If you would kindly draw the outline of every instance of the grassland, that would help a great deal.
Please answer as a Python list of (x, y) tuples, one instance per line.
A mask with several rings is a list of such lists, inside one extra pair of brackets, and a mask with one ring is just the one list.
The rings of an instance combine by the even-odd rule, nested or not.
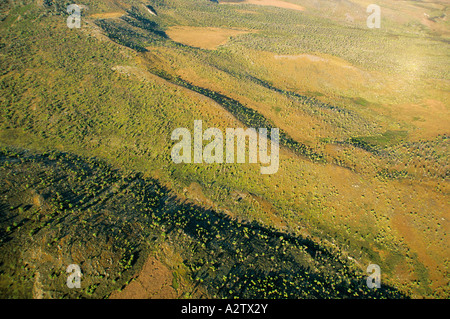
[[(395, 6), (383, 0), (383, 29), (370, 31), (359, 16), (366, 3), (359, 1), (337, 7), (334, 16), (324, 9), (328, 1), (291, 2), (304, 6), (304, 11), (248, 4), (229, 5), (186, 0), (152, 2), (157, 15), (151, 15), (141, 1), (85, 1), (82, 29), (67, 29), (63, 2), (2, 7), (0, 143), (5, 148), (2, 154), (1, 285), (2, 297), (106, 297), (124, 288), (156, 257), (180, 283), (175, 296), (240, 297), (448, 297), (449, 218), (448, 205), (449, 104), (448, 25), (436, 12), (449, 12), (443, 3), (411, 2), (394, 11)], [(254, 164), (176, 165), (170, 161), (171, 131), (178, 127), (192, 128), (194, 119), (202, 119), (206, 127), (279, 127), (283, 133), (279, 173), (262, 177)], [(192, 42), (172, 41), (171, 30), (247, 30), (223, 43), (223, 32), (213, 38), (214, 46), (201, 47)], [(82, 292), (68, 290), (64, 283), (64, 264), (81, 262), (86, 279)], [(365, 288), (365, 269), (370, 262), (380, 264), (386, 289), (372, 293)], [(422, 23), (423, 10), (433, 18), (434, 28)], [(351, 8), (356, 16), (353, 23), (346, 22), (344, 13)], [(161, 251), (171, 251), (176, 258), (165, 258)], [(261, 271), (267, 263), (272, 266), (270, 274)], [(115, 261), (113, 269), (105, 263), (111, 258)]]

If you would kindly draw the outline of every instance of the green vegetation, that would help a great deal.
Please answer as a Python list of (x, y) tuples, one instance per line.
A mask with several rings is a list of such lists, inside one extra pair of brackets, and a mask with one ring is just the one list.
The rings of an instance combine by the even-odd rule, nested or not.
[[(142, 178), (139, 174), (124, 174), (97, 160), (80, 158), (66, 153), (52, 152), (34, 155), (23, 151), (3, 150), (0, 156), (0, 177), (13, 187), (2, 187), (1, 192), (7, 196), (9, 209), (4, 208), (0, 230), (13, 219), (15, 227), (1, 232), (1, 282), (18, 275), (14, 265), (25, 265), (19, 273), (25, 279), (17, 289), (33, 286), (36, 273), (40, 274), (42, 289), (52, 293), (47, 297), (88, 297), (103, 298), (129, 281), (133, 267), (142, 263), (150, 251), (156, 251), (161, 241), (168, 240), (182, 256), (192, 282), (203, 283), (211, 296), (219, 297), (264, 298), (399, 298), (405, 296), (390, 287), (374, 291), (367, 288), (364, 276), (350, 264), (341, 252), (324, 247), (306, 238), (301, 238), (253, 223), (240, 223), (224, 215), (189, 204), (180, 203), (163, 187), (154, 180)], [(67, 289), (63, 283), (66, 278), (64, 264), (79, 263), (84, 272), (82, 293)], [(55, 256), (59, 252), (65, 256), (59, 267), (45, 267), (44, 256)], [(178, 290), (178, 274), (174, 272), (172, 286)], [(32, 288), (23, 295), (13, 296), (31, 298)], [(22, 247), (20, 255), (13, 256), (17, 246)], [(11, 296), (9, 292), (2, 287), (1, 296)], [(42, 253), (30, 260), (37, 250)], [(92, 245), (92, 236), (95, 236), (96, 246)], [(110, 278), (115, 278), (115, 283), (111, 285)]]
[(386, 147), (398, 144), (403, 141), (407, 135), (407, 131), (388, 131), (378, 136), (360, 137), (356, 137), (351, 139), (351, 143), (366, 150), (370, 151), (374, 151), (379, 148), (386, 148)]

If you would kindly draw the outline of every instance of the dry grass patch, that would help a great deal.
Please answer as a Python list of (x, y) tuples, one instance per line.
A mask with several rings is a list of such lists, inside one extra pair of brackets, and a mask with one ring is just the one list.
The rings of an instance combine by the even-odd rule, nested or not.
[(439, 135), (446, 135), (450, 134), (450, 111), (449, 106), (438, 100), (428, 99), (419, 104), (413, 104), (411, 103), (407, 104), (395, 105), (391, 107), (392, 116), (397, 119), (414, 125), (417, 129), (411, 132), (410, 140), (432, 139)]
[(172, 286), (173, 276), (170, 270), (156, 258), (150, 257), (146, 262), (138, 276), (122, 290), (114, 292), (110, 297), (110, 299), (173, 299), (179, 297), (176, 289)]
[(236, 36), (242, 34), (249, 33), (249, 31), (230, 29), (207, 27), (208, 28), (202, 27), (176, 26), (170, 28), (166, 31), (167, 35), (174, 41), (187, 45), (200, 48), (212, 50), (217, 48), (217, 47), (226, 43), (231, 37)]
[(125, 12), (110, 12), (106, 13), (100, 13), (91, 15), (90, 17), (97, 19), (108, 19), (119, 18), (124, 15), (125, 15)]

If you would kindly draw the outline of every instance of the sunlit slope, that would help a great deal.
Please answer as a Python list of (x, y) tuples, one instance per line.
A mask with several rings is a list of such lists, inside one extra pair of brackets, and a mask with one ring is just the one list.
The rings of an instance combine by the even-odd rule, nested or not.
[[(320, 44), (308, 53), (292, 48), (282, 52), (246, 47), (239, 39), (247, 43), (277, 36), (279, 44), (288, 38), (267, 30), (237, 37), (213, 52), (176, 45), (168, 39), (141, 44), (148, 51), (139, 53), (114, 43), (104, 36), (106, 32), (93, 24), (97, 17), (87, 17), (81, 30), (67, 30), (63, 16), (34, 18), (41, 10), (32, 6), (25, 9), (12, 11), (1, 27), (8, 31), (2, 41), (2, 92), (1, 143), (37, 149), (58, 149), (88, 156), (96, 156), (125, 169), (134, 169), (156, 178), (182, 196), (240, 219), (255, 220), (338, 246), (358, 262), (363, 272), (369, 263), (378, 263), (383, 271), (383, 279), (412, 294), (446, 296), (448, 245), (448, 182), (445, 178), (448, 148), (445, 127), (417, 145), (410, 138), (416, 127), (405, 118), (398, 119), (392, 105), (407, 102), (414, 88), (398, 84), (399, 90), (384, 87), (376, 81), (390, 81), (380, 65), (380, 74), (344, 59), (319, 50), (327, 44)], [(243, 127), (241, 123), (220, 104), (205, 96), (155, 75), (160, 71), (232, 98), (263, 115), (295, 140), (325, 154), (327, 164), (320, 164), (282, 147), (279, 173), (272, 176), (260, 176), (259, 165), (174, 165), (170, 158), (172, 130), (178, 127), (192, 128), (194, 119), (202, 119), (205, 127)], [(208, 3), (200, 5), (196, 11), (192, 2), (185, 2), (181, 7), (157, 6), (159, 23), (206, 26), (210, 21), (194, 19), (180, 13), (180, 9), (197, 14), (205, 9), (210, 19), (230, 14), (233, 6), (215, 7)], [(445, 104), (445, 77), (426, 84), (419, 78), (416, 82), (428, 90), (419, 92), (412, 100), (415, 104), (431, 98)], [(380, 149), (373, 153), (361, 148), (350, 138), (362, 138)], [(117, 8), (104, 3), (94, 14), (117, 12)], [(410, 167), (397, 167), (398, 158), (412, 162)], [(315, 99), (305, 103), (297, 96), (289, 93), (303, 94)], [(245, 14), (232, 27), (246, 27)], [(381, 135), (389, 131), (407, 131), (405, 135)], [(265, 18), (284, 13), (260, 11)], [(323, 108), (317, 101), (332, 103), (333, 109)], [(448, 103), (438, 109), (445, 119)], [(408, 154), (416, 148), (417, 162)], [(330, 72), (343, 79), (327, 78)], [(400, 173), (404, 168), (410, 173), (406, 177)], [(131, 2), (123, 5), (123, 11), (130, 8)], [(373, 87), (365, 75), (374, 79)], [(396, 158), (388, 156), (395, 149)], [(398, 90), (404, 92), (396, 100)], [(382, 138), (368, 140), (369, 136)]]

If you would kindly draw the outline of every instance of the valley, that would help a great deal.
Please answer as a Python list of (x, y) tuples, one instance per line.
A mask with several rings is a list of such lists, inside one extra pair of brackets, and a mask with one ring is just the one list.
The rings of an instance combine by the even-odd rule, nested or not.
[[(449, 170), (450, 90), (448, 3), (437, 1), (377, 1), (382, 8), (382, 28), (369, 30), (366, 25), (368, 0), (336, 1), (317, 0), (218, 2), (186, 0), (82, 1), (81, 29), (69, 29), (65, 23), (68, 16), (64, 1), (25, 1), (21, 4), (1, 4), (0, 147), (0, 294), (2, 298), (399, 298), (449, 298)], [(178, 128), (192, 128), (195, 120), (219, 130), (251, 128), (279, 129), (279, 167), (275, 174), (261, 174), (259, 162), (174, 163), (170, 154), (176, 142), (170, 135)], [(65, 283), (68, 264), (79, 264), (83, 272), (82, 289), (69, 289)], [(369, 263), (381, 266), (382, 288), (371, 290), (365, 285)]]

